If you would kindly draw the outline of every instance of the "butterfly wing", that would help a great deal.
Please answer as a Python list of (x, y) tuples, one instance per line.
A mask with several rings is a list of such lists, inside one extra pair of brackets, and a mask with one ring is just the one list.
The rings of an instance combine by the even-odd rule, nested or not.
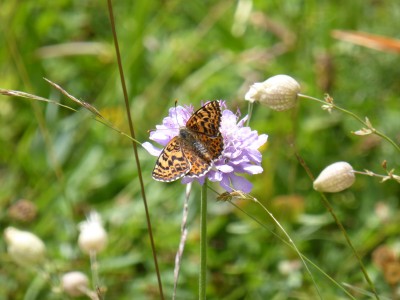
[(222, 115), (219, 101), (211, 101), (203, 106), (194, 113), (186, 123), (186, 128), (197, 133), (204, 134), (211, 137), (215, 137), (221, 135), (219, 130), (221, 123), (221, 119)]
[(190, 171), (191, 165), (189, 161), (182, 150), (182, 141), (178, 135), (171, 140), (163, 150), (158, 158), (152, 174), (153, 179), (158, 180), (156, 181), (170, 182), (174, 181), (182, 177)]
[(183, 147), (185, 155), (190, 163), (191, 168), (190, 169), (186, 176), (191, 177), (200, 177), (206, 174), (210, 169), (212, 165), (212, 160), (208, 157), (201, 155), (200, 156), (196, 150), (197, 149), (192, 148), (192, 145), (187, 145), (187, 147)]
[(207, 150), (206, 154), (199, 155), (197, 149), (187, 149), (187, 151), (185, 146), (183, 149), (185, 155), (189, 161), (191, 166), (190, 171), (185, 176), (192, 177), (200, 177), (206, 174), (211, 168), (214, 160), (218, 159), (221, 155), (223, 150), (223, 140), (222, 136), (214, 137), (210, 137), (204, 134), (196, 134), (196, 138), (201, 144), (205, 146)]
[(219, 101), (211, 101), (196, 111), (186, 123), (186, 128), (191, 131), (196, 141), (193, 145), (194, 151), (184, 151), (191, 165), (191, 169), (187, 174), (188, 177), (200, 177), (207, 173), (212, 166), (213, 161), (217, 159), (221, 156), (223, 149), (223, 139), (220, 133), (220, 128), (222, 115)]

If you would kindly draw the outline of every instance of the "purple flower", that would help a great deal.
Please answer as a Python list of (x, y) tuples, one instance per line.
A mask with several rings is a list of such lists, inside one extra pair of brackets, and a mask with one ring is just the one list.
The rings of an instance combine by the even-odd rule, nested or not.
[[(245, 178), (237, 175), (240, 174), (258, 174), (263, 171), (261, 164), (262, 156), (258, 149), (266, 143), (268, 136), (265, 134), (258, 135), (257, 131), (253, 130), (249, 127), (243, 126), (247, 120), (247, 116), (240, 120), (239, 119), (240, 112), (234, 113), (227, 109), (224, 101), (220, 101), (221, 109), (223, 107), (220, 131), (224, 141), (224, 150), (222, 156), (214, 162), (214, 166), (208, 173), (201, 177), (197, 178), (184, 177), (181, 183), (188, 183), (196, 180), (203, 184), (206, 177), (211, 181), (215, 182), (219, 182), (222, 187), (229, 192), (234, 189), (249, 193), (252, 188), (252, 184)], [(184, 126), (194, 111), (193, 106), (178, 106), (169, 110), (169, 116), (163, 119), (163, 125), (157, 125), (155, 131), (150, 132), (150, 139), (164, 146), (174, 137), (179, 134), (179, 127)], [(144, 142), (143, 147), (152, 155), (159, 156), (162, 150), (153, 146), (150, 142)]]

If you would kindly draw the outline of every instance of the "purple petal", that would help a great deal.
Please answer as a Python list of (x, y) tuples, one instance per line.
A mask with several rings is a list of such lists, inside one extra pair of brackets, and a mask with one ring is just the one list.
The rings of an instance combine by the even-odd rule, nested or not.
[(216, 166), (218, 170), (224, 173), (228, 173), (233, 172), (234, 168), (233, 170), (233, 167), (225, 164), (224, 165)]
[(194, 181), (194, 178), (188, 177), (183, 177), (181, 181), (182, 184), (187, 184)]
[(220, 182), (220, 186), (228, 192), (231, 192), (232, 190), (232, 188), (230, 186), (230, 181), (228, 176), (223, 176), (222, 180)]
[(142, 145), (143, 148), (148, 151), (151, 155), (155, 156), (159, 156), (161, 153), (162, 149), (160, 149), (152, 145), (152, 144), (148, 142), (144, 142)]
[(245, 117), (241, 119), (238, 123), (239, 128), (240, 127), (244, 126), (244, 125), (248, 118), (248, 115), (245, 116)]
[(207, 178), (211, 181), (214, 182), (218, 182), (222, 180), (223, 174), (223, 173), (216, 171), (212, 170), (207, 174)]
[(199, 182), (200, 185), (203, 185), (206, 177), (204, 176), (198, 178), (192, 177), (188, 177), (186, 176), (182, 178), (181, 183), (184, 184), (185, 184), (195, 181)]
[(230, 177), (232, 185), (234, 189), (242, 191), (245, 193), (249, 193), (251, 190), (253, 186), (246, 178), (237, 176), (233, 174), (231, 174)]
[(248, 165), (250, 166), (246, 166), (242, 169), (245, 171), (250, 174), (259, 174), (263, 172), (263, 168), (261, 166), (253, 165)]
[(251, 161), (258, 163), (261, 163), (262, 157), (261, 153), (257, 150), (248, 149), (247, 154)]
[(255, 148), (257, 149), (266, 143), (268, 139), (268, 135), (266, 134), (263, 134), (259, 135), (257, 140), (253, 145), (253, 147), (257, 147)]
[(196, 178), (194, 179), (200, 183), (200, 185), (203, 185), (205, 181), (206, 177), (207, 176), (201, 176), (203, 177)]

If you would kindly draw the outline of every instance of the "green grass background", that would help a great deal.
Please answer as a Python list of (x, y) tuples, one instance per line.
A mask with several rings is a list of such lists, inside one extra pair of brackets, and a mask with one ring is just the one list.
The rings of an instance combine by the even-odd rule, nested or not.
[[(355, 30), (399, 38), (400, 6), (396, 0), (312, 1), (120, 1), (114, 3), (115, 17), (137, 139), (142, 142), (148, 140), (148, 130), (159, 124), (176, 99), (182, 104), (192, 104), (198, 108), (204, 100), (224, 99), (232, 110), (240, 109), (244, 115), (248, 107), (243, 98), (250, 84), (277, 74), (287, 74), (297, 79), (302, 87), (302, 93), (322, 98), (327, 90), (318, 82), (325, 77), (332, 83), (328, 90), (337, 104), (371, 120), (372, 124), (398, 142), (400, 124), (399, 103), (400, 83), (399, 54), (376, 51), (336, 40), (331, 35), (332, 29)], [(89, 273), (89, 260), (77, 247), (77, 225), (92, 208), (99, 211), (104, 218), (109, 236), (109, 246), (99, 256), (101, 282), (107, 287), (106, 299), (158, 299), (156, 280), (135, 164), (129, 140), (90, 118), (86, 112), (73, 113), (54, 105), (0, 96), (0, 230), (12, 226), (33, 232), (45, 240), (49, 259), (59, 272), (79, 270)], [(400, 157), (392, 146), (373, 136), (360, 137), (350, 134), (361, 126), (345, 115), (335, 112), (330, 115), (313, 102), (302, 99), (296, 112), (278, 113), (256, 104), (251, 122), (252, 128), (269, 135), (268, 145), (262, 148), (264, 173), (249, 178), (254, 184), (252, 195), (269, 207), (291, 236), (301, 251), (338, 282), (368, 290), (356, 260), (294, 155), (296, 149), (315, 175), (329, 163), (346, 160), (357, 170), (369, 169), (382, 174), (381, 163), (386, 158), (389, 168), (396, 168)], [(124, 131), (128, 131), (107, 9), (105, 1), (6, 1), (0, 3), (0, 87), (28, 92), (76, 107), (47, 84), (41, 77), (45, 77), (59, 84), (76, 97), (92, 104)], [(229, 204), (214, 202), (215, 195), (209, 195), (208, 299), (311, 299), (316, 297), (315, 290), (303, 268), (288, 275), (278, 271), (282, 261), (298, 260), (297, 255), (269, 232)], [(399, 184), (392, 182), (380, 183), (378, 179), (359, 176), (352, 189), (328, 197), (359, 252), (380, 295), (391, 298), (396, 287), (386, 282), (381, 271), (371, 262), (371, 253), (381, 244), (399, 250)], [(165, 294), (168, 299), (172, 293), (174, 258), (180, 238), (180, 226), (185, 186), (178, 182), (170, 184), (154, 182), (150, 176), (156, 158), (139, 149)], [(7, 255), (5, 242), (0, 239), (0, 299), (67, 299), (65, 295), (52, 292), (52, 285), (47, 282), (38, 285), (38, 275), (15, 265)], [(183, 259), (177, 299), (197, 299), (199, 256), (199, 186), (194, 184), (189, 211), (189, 235)], [(31, 200), (38, 208), (38, 217), (29, 223), (18, 222), (8, 217), (8, 208), (20, 198)], [(75, 55), (62, 54), (59, 50), (44, 51), (43, 47), (72, 42), (97, 42), (98, 53)], [(325, 299), (347, 299), (343, 292), (312, 268), (317, 283)], [(274, 231), (280, 232), (264, 212), (255, 204), (242, 201), (238, 204)], [(376, 205), (380, 202), (389, 208), (389, 218), (383, 223), (376, 215)], [(253, 5), (249, 18), (242, 21), (238, 15), (238, 5)], [(333, 68), (321, 64), (321, 57), (327, 57)], [(356, 299), (368, 298), (355, 292)]]

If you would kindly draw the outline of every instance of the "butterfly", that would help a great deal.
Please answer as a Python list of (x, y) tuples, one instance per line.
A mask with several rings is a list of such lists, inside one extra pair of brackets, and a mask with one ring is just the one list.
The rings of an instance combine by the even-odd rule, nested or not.
[(179, 134), (170, 140), (163, 150), (158, 158), (152, 174), (153, 179), (165, 182), (171, 182), (179, 179), (185, 176), (197, 178), (203, 176), (211, 169), (213, 162), (219, 158), (222, 154), (224, 145), (222, 136), (220, 132), (221, 119), (222, 115), (219, 101), (211, 101), (200, 108), (191, 116), (184, 126), (179, 129)]

